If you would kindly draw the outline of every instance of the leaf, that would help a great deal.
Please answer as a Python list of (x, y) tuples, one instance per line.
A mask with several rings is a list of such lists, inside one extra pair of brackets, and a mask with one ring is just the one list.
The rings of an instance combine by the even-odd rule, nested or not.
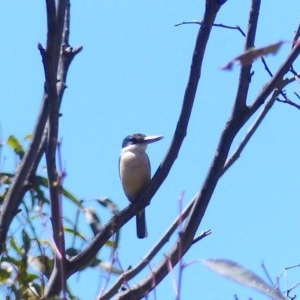
[(11, 135), (10, 135), (7, 141), (7, 143), (14, 151), (19, 157), (21, 160), (23, 156), (24, 155), (24, 151), (23, 148), (19, 142), (16, 138), (15, 136)]
[[(68, 191), (67, 190), (63, 188), (62, 191), (63, 196), (64, 196), (73, 202), (76, 206), (81, 207), (81, 201), (79, 200)], [(35, 176), (35, 184), (38, 185), (42, 185), (44, 187), (48, 188), (48, 179), (44, 177), (40, 176), (36, 175), (38, 176)]]
[(202, 263), (207, 267), (213, 271), (219, 274), (237, 282), (241, 284), (254, 289), (276, 300), (284, 300), (285, 298), (281, 295), (280, 291), (276, 289), (268, 284), (262, 279), (257, 275), (251, 271), (244, 268), (236, 263), (229, 260), (221, 259), (208, 259), (206, 260), (202, 260)]
[(14, 175), (10, 173), (8, 173), (2, 172), (0, 175), (0, 184), (3, 184), (1, 183), (8, 185), (10, 185), (11, 181), (11, 179), (12, 179)]
[(63, 195), (74, 203), (76, 206), (81, 207), (81, 201), (79, 200), (68, 191), (65, 189), (63, 189), (62, 192)]
[(119, 210), (117, 206), (111, 199), (107, 198), (99, 198), (98, 197), (97, 202), (100, 204), (111, 211), (112, 214), (115, 214), (119, 212)]
[(284, 42), (285, 41), (279, 41), (279, 42), (260, 48), (252, 48), (246, 51), (242, 54), (236, 57), (220, 69), (225, 70), (231, 70), (235, 62), (239, 63), (243, 66), (245, 66), (250, 65), (253, 61), (254, 60), (260, 57), (265, 56), (269, 54), (271, 54), (275, 55), (278, 51)]
[(33, 282), (29, 282), (27, 290), (25, 290), (23, 295), (21, 296), (25, 299), (31, 300), (36, 299), (40, 299), (40, 298), (42, 294), (42, 289), (40, 285), (31, 281)]
[(24, 140), (31, 140), (33, 136), (32, 134), (27, 134), (24, 138)]
[(9, 243), (12, 248), (20, 255), (22, 254), (22, 250), (18, 245), (16, 241), (12, 235), (9, 240)]
[[(111, 199), (107, 198), (99, 198), (95, 200), (100, 204), (100, 205), (105, 207), (107, 209), (114, 215), (118, 213), (119, 211), (118, 207), (117, 206)], [(110, 243), (112, 242), (107, 241), (106, 244), (107, 245), (111, 247), (116, 248), (118, 247), (120, 232), (120, 230), (118, 230), (115, 237), (114, 242)]]
[(81, 251), (73, 247), (70, 248), (66, 249), (65, 252), (66, 255), (68, 259), (69, 259), (79, 254), (80, 252)]
[(92, 207), (88, 208), (83, 208), (86, 219), (87, 222), (90, 226), (95, 236), (101, 229), (101, 225), (100, 220), (96, 213)]
[(102, 261), (98, 264), (98, 267), (102, 269), (104, 271), (108, 273), (110, 273), (114, 274), (119, 275), (123, 273), (121, 269), (117, 268), (110, 263), (112, 262)]
[(30, 267), (45, 275), (49, 278), (53, 269), (54, 261), (53, 259), (46, 256), (47, 255), (32, 256), (28, 255), (27, 259), (27, 263), (31, 266)]
[[(32, 207), (37, 202), (39, 207), (41, 207), (45, 204), (50, 204), (50, 200), (46, 197), (44, 192), (40, 187), (36, 187), (38, 188), (35, 188), (35, 193), (33, 193), (34, 197), (32, 202)], [(37, 201), (34, 201), (35, 200)]]
[(31, 240), (29, 236), (25, 230), (24, 228), (22, 231), (23, 247), (26, 255), (27, 253), (30, 248)]
[(8, 176), (4, 173), (0, 174), (0, 204), (2, 204), (5, 198), (9, 188), (10, 182), (11, 184), (11, 178), (14, 176)]
[(0, 265), (0, 282), (5, 284), (10, 277), (12, 273), (13, 269), (13, 267), (10, 263), (4, 262), (3, 261)]
[(80, 238), (84, 241), (88, 241), (87, 240), (84, 235), (77, 230), (75, 230), (69, 227), (63, 226), (63, 228), (64, 232), (69, 233), (73, 236), (76, 236)]
[(117, 243), (115, 241), (111, 241), (109, 240), (105, 242), (105, 245), (112, 248), (117, 248)]

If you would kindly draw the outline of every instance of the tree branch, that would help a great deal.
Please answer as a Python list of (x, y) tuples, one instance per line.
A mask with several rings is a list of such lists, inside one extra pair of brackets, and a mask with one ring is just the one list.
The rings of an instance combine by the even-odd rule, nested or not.
[[(48, 137), (46, 145), (46, 158), (51, 204), (51, 216), (55, 246), (55, 263), (54, 270), (49, 281), (46, 293), (51, 289), (56, 296), (61, 290), (65, 292), (66, 288), (65, 263), (66, 258), (65, 253), (65, 248), (64, 233), (62, 223), (61, 190), (61, 178), (58, 174), (56, 166), (56, 153), (58, 138), (59, 110), (65, 86), (67, 71), (75, 54), (79, 52), (82, 48), (78, 48), (74, 53), (69, 47), (70, 5), (69, 0), (60, 0), (57, 5), (56, 20), (56, 31), (51, 33), (57, 37), (47, 36), (51, 39), (56, 40), (55, 48), (53, 46), (52, 63), (49, 59), (49, 63), (56, 64), (53, 74), (46, 64), (46, 74), (49, 72), (46, 78), (47, 90), (52, 100), (49, 105), (48, 133)], [(56, 283), (51, 286), (54, 281)], [(58, 279), (53, 281), (53, 278)]]
[(299, 43), (295, 45), (295, 46), (291, 51), (287, 58), (286, 59), (282, 64), (274, 75), (267, 84), (266, 83), (257, 97), (249, 107), (249, 109), (247, 115), (253, 115), (253, 114), (264, 102), (267, 98), (273, 91), (275, 88), (281, 89), (283, 82), (284, 75), (289, 71), (292, 65), (299, 55), (300, 53), (300, 45)]
[(41, 109), (36, 124), (31, 142), (18, 168), (14, 177), (1, 207), (0, 220), (0, 254), (4, 251), (5, 247), (5, 243), (9, 227), (18, 210), (20, 204), (24, 195), (29, 188), (28, 181), (28, 170), (35, 170), (36, 166), (37, 166), (38, 154), (42, 152), (43, 150), (42, 140), (45, 126), (47, 121), (48, 113), (48, 97), (46, 94), (43, 96)]
[(292, 47), (294, 47), (294, 46), (297, 42), (299, 38), (300, 34), (300, 24), (298, 24), (298, 26), (294, 36), (293, 41)]
[[(252, 64), (246, 66), (242, 66), (240, 71), (238, 88), (234, 107), (233, 115), (240, 113), (241, 109), (244, 109), (246, 105), (246, 101), (248, 93), (249, 86), (251, 81), (251, 72)], [(259, 0), (252, 0), (249, 17), (248, 24), (248, 28), (244, 47), (244, 51), (254, 47), (255, 43), (255, 39), (256, 33), (259, 14), (260, 5), (261, 1)]]
[(98, 296), (98, 300), (107, 300), (111, 299), (114, 294), (116, 293), (123, 283), (128, 281), (138, 274), (144, 268), (149, 265), (149, 263), (162, 248), (169, 240), (172, 235), (183, 221), (189, 214), (194, 203), (194, 197), (183, 211), (175, 220), (163, 235), (160, 239), (149, 251), (140, 262), (139, 264), (123, 273), (116, 281), (110, 289), (104, 294)]
[(270, 98), (270, 99), (266, 104), (261, 112), (258, 117), (250, 127), (245, 136), (237, 148), (231, 156), (231, 157), (227, 159), (223, 169), (222, 172), (221, 176), (234, 164), (239, 157), (241, 153), (246, 146), (253, 135), (265, 117), (272, 107), (279, 93), (280, 93), (279, 90), (274, 90), (273, 94)]

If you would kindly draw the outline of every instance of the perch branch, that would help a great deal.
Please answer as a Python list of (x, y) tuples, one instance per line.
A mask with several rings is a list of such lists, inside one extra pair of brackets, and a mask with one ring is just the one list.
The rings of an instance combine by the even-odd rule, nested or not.
[(128, 270), (122, 274), (108, 291), (98, 297), (98, 300), (107, 300), (111, 298), (118, 290), (124, 282), (128, 281), (138, 274), (141, 270), (147, 266), (152, 259), (162, 248), (169, 240), (172, 235), (176, 230), (181, 222), (187, 217), (190, 212), (194, 202), (194, 197), (186, 207), (182, 213), (176, 219), (167, 230), (158, 242), (154, 245), (137, 266)]

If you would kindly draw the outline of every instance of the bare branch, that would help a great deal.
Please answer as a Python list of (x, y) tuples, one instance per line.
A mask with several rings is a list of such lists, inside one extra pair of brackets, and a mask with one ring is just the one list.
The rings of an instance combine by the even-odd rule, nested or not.
[(265, 117), (272, 107), (274, 103), (279, 92), (278, 90), (274, 90), (273, 94), (270, 99), (266, 104), (261, 112), (258, 117), (250, 127), (245, 136), (237, 148), (231, 156), (226, 162), (222, 172), (221, 176), (233, 165), (240, 156), (241, 153), (261, 123)]
[(292, 47), (294, 47), (298, 40), (300, 35), (300, 24), (299, 24), (294, 36), (293, 40)]
[(283, 80), (284, 75), (289, 71), (292, 65), (299, 55), (300, 53), (300, 44), (298, 43), (292, 50), (289, 55), (274, 75), (270, 80), (263, 88), (262, 90), (257, 97), (249, 107), (248, 115), (249, 114), (253, 115), (252, 114), (256, 111), (258, 107), (262, 105), (267, 97), (271, 94), (274, 89), (281, 89), (282, 84), (284, 83)]
[[(221, 28), (237, 30), (244, 36), (245, 36), (245, 34), (241, 28), (241, 27), (237, 25), (235, 26), (231, 26), (222, 24), (218, 24), (214, 23), (213, 26), (214, 27), (221, 27)], [(190, 24), (193, 24), (202, 25), (202, 21), (186, 21), (173, 25), (177, 27), (178, 26)]]
[(206, 230), (202, 232), (197, 236), (195, 238), (193, 241), (193, 245), (194, 244), (198, 242), (212, 233), (213, 232), (209, 229), (210, 230)]
[(54, 240), (55, 241), (57, 250), (54, 270), (52, 274), (45, 295), (49, 294), (53, 295), (58, 294), (61, 290), (65, 291), (65, 283), (66, 279), (65, 270), (65, 251), (64, 232), (62, 226), (61, 191), (61, 182), (56, 167), (56, 153), (58, 138), (59, 109), (65, 88), (65, 83), (68, 69), (73, 58), (82, 48), (79, 48), (74, 52), (65, 46), (69, 44), (70, 9), (70, 5), (69, 1), (61, 0), (58, 2), (57, 15), (57, 31), (53, 34), (57, 34), (56, 42), (56, 46), (53, 53), (53, 60), (58, 64), (55, 70), (55, 74), (52, 74), (51, 80), (47, 81), (47, 85), (49, 89), (48, 93), (52, 95), (51, 99), (53, 100), (50, 105), (48, 128), (48, 137), (46, 147), (46, 159), (49, 182), (49, 186), (51, 201), (51, 211)]
[(46, 84), (46, 93), (48, 94), (49, 102), (49, 111), (47, 129), (48, 134), (45, 151), (49, 186), (51, 209), (51, 216), (55, 246), (55, 269), (57, 269), (60, 278), (59, 283), (61, 284), (56, 285), (56, 294), (58, 294), (61, 290), (66, 291), (66, 280), (64, 268), (65, 264), (65, 252), (64, 233), (62, 227), (62, 213), (60, 200), (61, 200), (61, 185), (56, 166), (56, 153), (58, 138), (59, 114), (59, 100), (57, 86), (57, 73), (61, 47), (62, 41), (62, 36), (64, 27), (64, 17), (67, 5), (66, 0), (59, 0), (57, 6), (56, 10), (54, 1), (47, 1), (47, 19), (48, 21), (47, 46), (43, 60), (45, 72)]
[(43, 151), (42, 137), (43, 139), (44, 129), (47, 121), (48, 111), (48, 96), (45, 94), (42, 101), (42, 105), (37, 121), (32, 140), (16, 172), (15, 176), (4, 200), (1, 208), (0, 219), (0, 252), (2, 253), (4, 249), (8, 230), (11, 223), (15, 215), (18, 211), (18, 208), (22, 200), (23, 196), (29, 188), (28, 181), (29, 177), (28, 174), (28, 170), (32, 170), (36, 168), (37, 162), (38, 154)]
[(299, 111), (300, 109), (300, 105), (294, 102), (289, 99), (285, 99), (283, 100), (277, 99), (277, 101), (283, 103), (288, 104), (298, 109)]
[[(249, 86), (251, 79), (251, 73), (252, 63), (246, 66), (242, 66), (240, 71), (238, 87), (233, 111), (233, 115), (239, 114), (241, 109), (244, 109), (246, 105), (246, 101), (248, 93)], [(249, 17), (248, 23), (248, 27), (244, 49), (245, 51), (249, 49), (254, 47), (259, 13), (260, 7), (260, 0), (252, 0)]]

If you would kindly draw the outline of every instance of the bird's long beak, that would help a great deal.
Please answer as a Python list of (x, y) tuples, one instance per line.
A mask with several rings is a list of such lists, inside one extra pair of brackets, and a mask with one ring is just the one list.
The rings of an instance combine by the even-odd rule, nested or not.
[(144, 138), (144, 142), (148, 143), (147, 144), (155, 142), (160, 140), (164, 137), (162, 136), (147, 136)]

